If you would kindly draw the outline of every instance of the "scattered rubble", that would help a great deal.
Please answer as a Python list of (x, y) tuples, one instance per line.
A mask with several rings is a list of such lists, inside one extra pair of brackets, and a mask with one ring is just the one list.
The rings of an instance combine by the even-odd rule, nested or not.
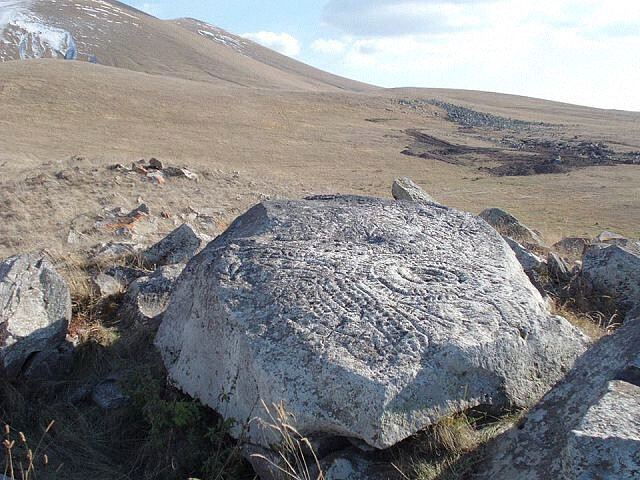
[(471, 128), (481, 128), (499, 130), (529, 130), (533, 128), (547, 127), (552, 126), (541, 122), (529, 122), (515, 119), (507, 118), (491, 114), (477, 111), (457, 105), (433, 99), (425, 102), (431, 105), (441, 108), (446, 111), (449, 120), (465, 127)]
[(186, 168), (173, 166), (165, 166), (165, 164), (156, 158), (151, 158), (148, 162), (143, 159), (133, 163), (128, 167), (119, 163), (112, 165), (107, 169), (126, 174), (136, 174), (144, 176), (153, 183), (160, 185), (165, 183), (168, 178), (182, 178), (194, 181), (199, 181), (199, 176)]

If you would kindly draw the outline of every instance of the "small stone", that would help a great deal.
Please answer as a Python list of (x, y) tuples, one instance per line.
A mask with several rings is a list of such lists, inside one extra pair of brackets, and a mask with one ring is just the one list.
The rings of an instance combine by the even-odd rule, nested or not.
[(598, 243), (611, 243), (618, 244), (618, 242), (628, 242), (627, 238), (621, 235), (614, 232), (608, 231), (604, 231), (596, 237), (595, 242)]
[(553, 245), (551, 248), (562, 256), (571, 260), (580, 259), (588, 246), (592, 243), (590, 239), (582, 237), (569, 237), (561, 240)]
[(91, 392), (91, 400), (102, 409), (106, 411), (114, 410), (125, 406), (129, 401), (129, 397), (123, 393), (116, 378), (108, 378), (94, 387)]
[(118, 313), (120, 317), (139, 323), (137, 324), (156, 326), (159, 322), (159, 316), (165, 311), (173, 285), (185, 266), (184, 264), (163, 266), (150, 275), (141, 277), (132, 282), (123, 299)]
[(144, 262), (151, 266), (160, 266), (187, 262), (202, 248), (211, 240), (208, 236), (198, 233), (190, 224), (183, 224), (168, 235), (163, 239), (145, 251), (142, 255)]
[(539, 235), (531, 229), (522, 223), (514, 216), (504, 210), (497, 208), (491, 208), (483, 211), (478, 215), (504, 236), (509, 237), (523, 244), (528, 245), (541, 246), (543, 243)]
[(598, 244), (590, 248), (583, 257), (583, 266), (581, 276), (581, 295), (595, 303), (596, 308), (600, 298), (606, 298), (609, 302), (613, 302), (622, 315), (629, 314), (633, 315), (640, 314), (640, 251), (631, 248), (615, 245)]
[(570, 281), (572, 277), (570, 269), (566, 263), (559, 255), (554, 252), (549, 252), (547, 259), (547, 269), (551, 280), (560, 285), (565, 285)]
[(408, 177), (403, 177), (395, 180), (392, 187), (392, 194), (395, 200), (419, 201), (433, 203), (437, 203), (434, 199)]
[(163, 163), (159, 160), (155, 158), (151, 158), (149, 161), (148, 168), (157, 170), (161, 170), (164, 168)]
[(163, 169), (163, 173), (168, 177), (173, 177), (184, 178), (195, 181), (198, 181), (199, 179), (198, 175), (185, 168), (173, 167), (167, 167)]

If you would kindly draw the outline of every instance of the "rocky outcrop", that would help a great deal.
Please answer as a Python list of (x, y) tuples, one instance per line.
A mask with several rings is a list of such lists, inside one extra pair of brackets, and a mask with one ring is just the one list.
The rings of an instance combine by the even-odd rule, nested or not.
[(404, 177), (394, 180), (392, 187), (392, 197), (397, 200), (418, 201), (433, 203), (437, 203), (434, 199), (408, 177)]
[(583, 265), (580, 280), (580, 295), (596, 306), (603, 302), (615, 304), (616, 309), (623, 316), (629, 312), (632, 316), (640, 316), (640, 251), (632, 248), (615, 245), (598, 244), (591, 247), (583, 257)]
[(528, 280), (510, 248), (495, 231), (477, 217), (434, 204), (419, 202), (393, 202), (362, 197), (326, 196), (300, 201), (268, 201), (253, 207), (191, 261), (177, 282), (156, 339), (171, 379), (179, 388), (239, 422), (233, 434), (245, 433), (249, 442), (268, 447), (272, 438), (263, 421), (270, 421), (260, 404), (285, 404), (302, 436), (329, 435), (359, 439), (376, 448), (388, 447), (446, 416), (477, 405), (504, 406), (527, 406), (534, 403), (568, 370), (587, 345), (584, 337), (564, 319), (550, 314), (543, 299)]
[(68, 287), (49, 261), (42, 254), (26, 254), (9, 258), (0, 264), (0, 374), (14, 380), (28, 364), (29, 360), (38, 353), (53, 350), (64, 341), (71, 316), (71, 300)]
[(160, 266), (184, 263), (188, 261), (203, 247), (212, 239), (207, 236), (199, 233), (191, 226), (187, 224), (183, 224), (163, 239), (142, 253), (143, 261), (147, 264), (153, 266)]
[(496, 440), (484, 453), (483, 458), (487, 458), (487, 465), (478, 466), (476, 478), (483, 480), (509, 479), (536, 480), (559, 478), (570, 480), (595, 479), (634, 479), (640, 475), (640, 372), (639, 348), (640, 342), (640, 318), (629, 322), (613, 335), (606, 337), (578, 361), (573, 371), (532, 410), (521, 425)]
[(509, 213), (499, 208), (492, 208), (482, 211), (479, 216), (493, 227), (502, 235), (513, 239), (528, 246), (539, 246), (543, 244), (542, 240), (538, 234), (522, 223), (515, 217)]
[(172, 265), (159, 268), (149, 276), (140, 277), (132, 282), (122, 300), (119, 312), (120, 317), (129, 320), (142, 324), (148, 324), (155, 319), (165, 311), (172, 290), (176, 280), (184, 268), (184, 264)]

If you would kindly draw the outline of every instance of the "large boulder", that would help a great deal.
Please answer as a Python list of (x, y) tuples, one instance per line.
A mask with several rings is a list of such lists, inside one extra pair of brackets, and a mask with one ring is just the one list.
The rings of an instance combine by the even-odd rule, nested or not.
[(616, 308), (623, 316), (628, 313), (632, 316), (640, 316), (640, 249), (615, 245), (597, 244), (589, 249), (583, 257), (583, 266), (580, 281), (580, 294), (596, 307), (604, 301), (614, 304)]
[(522, 223), (514, 216), (504, 210), (497, 208), (491, 208), (485, 210), (478, 215), (504, 236), (509, 237), (528, 246), (530, 245), (539, 246), (543, 244), (542, 240), (538, 234)]
[(565, 380), (555, 388), (528, 414), (523, 423), (496, 440), (484, 453), (483, 458), (487, 458), (487, 464), (478, 466), (475, 478), (482, 480), (522, 479), (527, 480), (563, 479), (570, 480), (597, 479), (640, 479), (640, 357), (640, 318), (629, 322), (614, 334), (605, 338), (576, 362), (575, 367)]
[(392, 197), (397, 200), (418, 201), (433, 203), (437, 203), (434, 199), (408, 177), (404, 177), (394, 180), (392, 187)]
[(508, 245), (491, 227), (477, 217), (437, 205), (419, 202), (397, 202), (361, 197), (326, 196), (300, 201), (268, 201), (253, 207), (189, 263), (177, 282), (156, 339), (171, 380), (184, 391), (239, 422), (234, 433), (266, 447), (273, 439), (262, 421), (246, 422), (254, 417), (270, 422), (261, 401), (269, 405), (283, 403), (296, 421), (296, 427), (305, 437), (325, 434), (359, 439), (376, 448), (389, 447), (444, 417), (477, 405), (525, 407), (536, 402), (569, 368), (586, 347), (585, 338), (564, 319), (550, 314), (542, 297), (530, 283)]
[(212, 239), (207, 236), (199, 233), (191, 226), (187, 224), (183, 224), (157, 243), (142, 253), (143, 260), (146, 264), (154, 266), (162, 266), (187, 262), (207, 243)]
[(71, 318), (71, 301), (69, 289), (64, 281), (51, 264), (43, 255), (34, 253), (11, 257), (0, 264), (0, 375), (14, 380), (21, 372), (31, 357), (39, 353), (55, 349), (65, 340), (68, 324)]

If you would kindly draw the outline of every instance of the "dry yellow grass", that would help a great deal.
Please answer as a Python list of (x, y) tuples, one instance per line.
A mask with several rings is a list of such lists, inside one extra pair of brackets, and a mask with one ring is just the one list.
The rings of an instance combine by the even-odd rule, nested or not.
[[(462, 143), (474, 141), (440, 116), (425, 115), (397, 105), (395, 97), (441, 98), (514, 117), (565, 124), (569, 133), (576, 132), (629, 149), (640, 149), (640, 115), (581, 108), (530, 99), (466, 92), (416, 90), (373, 93), (297, 92), (232, 88), (79, 63), (35, 61), (0, 64), (0, 164), (2, 168), (2, 215), (0, 256), (34, 247), (51, 247), (52, 237), (62, 245), (72, 219), (83, 214), (96, 215), (105, 204), (134, 207), (140, 195), (157, 212), (167, 210), (179, 215), (190, 206), (220, 210), (220, 220), (229, 220), (265, 195), (299, 197), (312, 193), (338, 192), (388, 196), (392, 178), (407, 174), (443, 203), (475, 213), (491, 205), (506, 208), (553, 241), (565, 235), (594, 235), (607, 228), (630, 236), (640, 236), (638, 221), (640, 166), (594, 167), (563, 174), (494, 178), (473, 168), (401, 155), (409, 140), (403, 130), (416, 127), (442, 138)], [(114, 177), (106, 172), (107, 165), (152, 157), (206, 174), (203, 183), (175, 182), (158, 186)], [(74, 171), (78, 167), (77, 179), (61, 180), (53, 176), (60, 170)], [(384, 122), (367, 122), (367, 118), (391, 118)]]

